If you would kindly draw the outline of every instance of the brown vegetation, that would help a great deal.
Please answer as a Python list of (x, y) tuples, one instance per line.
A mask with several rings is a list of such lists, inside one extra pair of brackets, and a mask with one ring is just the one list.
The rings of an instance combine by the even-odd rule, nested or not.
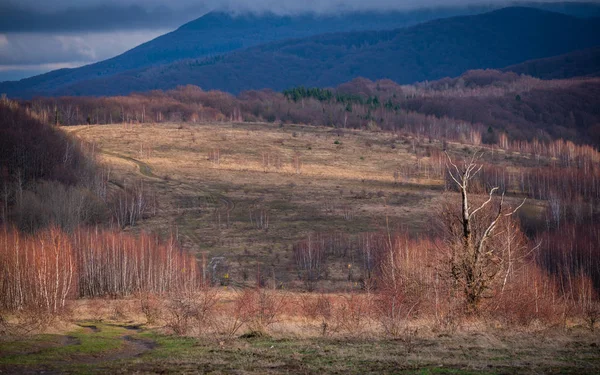
[(560, 138), (579, 143), (599, 144), (598, 78), (547, 81), (494, 70), (478, 70), (468, 72), (457, 78), (410, 85), (400, 85), (388, 80), (374, 82), (364, 79), (356, 79), (331, 90), (299, 88), (305, 97), (292, 96), (268, 90), (243, 92), (237, 96), (217, 91), (206, 91), (194, 86), (184, 86), (177, 89), (103, 98), (78, 97), (40, 98), (27, 102), (27, 106), (45, 122), (66, 125), (128, 123), (229, 121), (258, 121), (323, 125), (339, 128), (352, 128), (381, 129), (411, 133), (419, 139), (444, 139), (475, 144), (497, 144), (504, 149), (508, 149), (508, 143), (500, 137), (508, 135), (506, 139), (533, 142), (544, 145)]
[(89, 298), (108, 296), (116, 298), (139, 293), (161, 294), (174, 291), (195, 290), (201, 281), (195, 257), (180, 250), (172, 239), (166, 243), (160, 243), (156, 237), (142, 234), (136, 238), (126, 234), (96, 229), (81, 229), (69, 235), (56, 228), (51, 228), (31, 236), (22, 235), (16, 231), (4, 228), (0, 234), (0, 268), (2, 276), (0, 280), (0, 310), (5, 311), (32, 310), (50, 314), (60, 313), (68, 301), (76, 297)]
[[(499, 136), (501, 147), (485, 148), (484, 157), (464, 145), (420, 137), (422, 133), (388, 134), (293, 126), (274, 127), (262, 124), (196, 125), (129, 125), (77, 127), (73, 131), (98, 143), (90, 143), (112, 167), (110, 173), (98, 168), (104, 189), (96, 196), (119, 227), (135, 231), (150, 227), (168, 236), (165, 221), (177, 226), (177, 237), (187, 248), (182, 251), (172, 235), (166, 242), (145, 233), (128, 234), (106, 229), (78, 229), (78, 219), (63, 225), (68, 231), (53, 228), (26, 236), (5, 228), (0, 263), (3, 312), (37, 311), (59, 315), (70, 299), (139, 296), (140, 310), (149, 322), (162, 325), (179, 334), (203, 334), (210, 332), (232, 337), (244, 330), (272, 332), (287, 324), (306, 324), (310, 331), (323, 335), (361, 335), (372, 332), (408, 338), (416, 321), (427, 320), (440, 329), (454, 329), (467, 319), (484, 319), (520, 325), (584, 320), (592, 329), (598, 317), (597, 295), (599, 268), (593, 260), (598, 247), (595, 232), (580, 226), (586, 220), (597, 220), (598, 154), (593, 148), (568, 142), (512, 142)], [(536, 200), (527, 209), (540, 208), (540, 215), (521, 215), (522, 227), (512, 217), (525, 195)], [(78, 210), (65, 210), (65, 218), (90, 213), (94, 207), (78, 205)], [(304, 296), (273, 289), (338, 291)], [(446, 168), (447, 153), (468, 161)], [(210, 283), (234, 289), (225, 296), (206, 285)], [(48, 205), (68, 200), (38, 193)], [(553, 237), (555, 228), (568, 228), (560, 241)], [(433, 226), (431, 217), (446, 218), (442, 226)], [(193, 252), (204, 253), (201, 268)], [(22, 206), (23, 212), (35, 212), (34, 205)], [(466, 128), (475, 142), (478, 137), (472, 128)], [(497, 189), (504, 193), (503, 198), (492, 198)], [(35, 185), (50, 184), (41, 178)], [(254, 282), (251, 274), (260, 269)], [(465, 200), (461, 203), (456, 187)]]

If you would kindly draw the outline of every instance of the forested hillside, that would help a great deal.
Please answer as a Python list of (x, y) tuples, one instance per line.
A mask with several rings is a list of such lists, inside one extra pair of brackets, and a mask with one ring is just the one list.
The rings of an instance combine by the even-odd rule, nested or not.
[[(358, 77), (364, 77), (372, 80), (389, 79), (402, 84), (457, 76), (468, 69), (501, 68), (529, 60), (549, 57), (600, 45), (600, 22), (594, 18), (586, 19), (530, 8), (512, 7), (478, 15), (442, 19), (403, 29), (325, 34), (307, 38), (273, 42), (226, 54), (218, 55), (223, 49), (181, 38), (186, 47), (178, 48), (179, 42), (166, 42), (178, 50), (190, 48), (196, 52), (179, 56), (167, 50), (155, 49), (156, 43), (146, 44), (119, 58), (119, 62), (138, 53), (157, 62), (175, 61), (169, 64), (145, 67), (131, 59), (129, 72), (105, 71), (105, 67), (92, 74), (85, 73), (86, 69), (66, 72), (77, 76), (71, 77), (60, 71), (18, 82), (0, 84), (0, 90), (12, 96), (29, 97), (35, 95), (113, 95), (158, 89), (170, 89), (179, 85), (194, 84), (206, 90), (213, 89), (236, 93), (246, 90), (267, 88), (281, 90), (300, 85), (321, 87), (334, 86)], [(254, 22), (236, 19), (241, 25), (230, 30), (245, 35)], [(201, 53), (195, 50), (201, 45), (209, 49), (205, 52), (214, 56), (197, 59), (180, 60)], [(179, 38), (178, 32), (198, 32), (192, 23), (175, 32), (172, 37)], [(269, 21), (273, 29), (265, 28), (265, 36), (279, 27), (277, 18)], [(240, 48), (234, 36), (225, 34), (232, 48)], [(341, 22), (324, 22), (333, 26), (329, 31), (342, 29)], [(387, 19), (380, 27), (388, 26), (391, 21)], [(316, 32), (325, 31), (317, 27)], [(373, 22), (382, 20), (375, 17)], [(215, 31), (211, 29), (211, 38)]]
[(559, 79), (575, 77), (592, 76), (600, 76), (600, 46), (587, 49), (581, 50), (557, 56), (528, 61), (504, 68), (503, 71), (508, 71), (532, 76), (544, 79)]
[(500, 68), (527, 60), (552, 56), (597, 45), (600, 41), (600, 22), (575, 18), (555, 13), (523, 8), (508, 8), (481, 15), (443, 19), (405, 29), (381, 31), (329, 34), (303, 39), (271, 43), (226, 55), (206, 59), (181, 61), (168, 65), (139, 70), (110, 77), (83, 81), (58, 90), (57, 93), (72, 95), (110, 95), (157, 89), (165, 89), (185, 84), (194, 84), (206, 89), (216, 89), (236, 93), (244, 90), (268, 88), (280, 90), (299, 85), (323, 87), (333, 86), (361, 76), (372, 80), (388, 78), (398, 83), (410, 83), (456, 76), (469, 69), (486, 68)]
[[(333, 89), (309, 88), (302, 86), (286, 90), (282, 93), (267, 90), (243, 92), (236, 96), (218, 91), (206, 91), (194, 86), (184, 86), (171, 90), (102, 98), (79, 97), (39, 98), (24, 103), (49, 122), (56, 121), (64, 125), (130, 122), (141, 123), (153, 122), (256, 121), (325, 125), (337, 128), (380, 129), (411, 132), (425, 136), (458, 140), (471, 139), (473, 130), (484, 143), (497, 144), (503, 134), (510, 140), (538, 140), (546, 142), (561, 138), (579, 143), (600, 145), (600, 82), (595, 78), (548, 81), (494, 70), (468, 71), (457, 78), (426, 82), (413, 85), (399, 85), (389, 80), (371, 81), (363, 78), (344, 83)], [(52, 111), (56, 104), (58, 111)]]
[(74, 69), (62, 69), (20, 81), (1, 84), (0, 91), (10, 95), (22, 97), (37, 94), (49, 94), (80, 81), (105, 77), (130, 71), (187, 59), (218, 55), (268, 42), (293, 38), (307, 37), (323, 33), (366, 30), (376, 30), (393, 29), (412, 25), (429, 20), (459, 15), (480, 13), (489, 10), (488, 6), (470, 7), (460, 7), (438, 8), (433, 10), (396, 11), (386, 12), (351, 12), (332, 15), (311, 13), (292, 15), (278, 15), (270, 13), (258, 14), (247, 13), (234, 15), (229, 13), (214, 11), (186, 24), (171, 32), (136, 47), (111, 59)]
[(86, 143), (65, 134), (54, 126), (57, 122), (47, 122), (48, 118), (3, 98), (0, 103), (0, 224), (16, 227), (27, 232), (33, 232), (53, 225), (69, 231), (83, 225), (103, 224), (123, 227), (134, 224), (137, 220), (148, 215), (152, 202), (143, 187), (134, 183), (127, 186), (121, 181), (110, 180), (110, 170), (96, 162), (96, 145)]

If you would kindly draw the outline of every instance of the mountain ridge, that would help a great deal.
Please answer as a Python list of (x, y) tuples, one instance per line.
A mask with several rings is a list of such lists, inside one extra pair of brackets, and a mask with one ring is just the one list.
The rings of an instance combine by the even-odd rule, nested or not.
[[(553, 56), (579, 49), (600, 45), (600, 23), (595, 20), (583, 20), (555, 13), (513, 6), (481, 15), (457, 17), (432, 21), (409, 28), (391, 30), (325, 34), (309, 38), (280, 41), (261, 45), (214, 58), (187, 60), (118, 75), (120, 87), (110, 80), (94, 80), (76, 84), (60, 94), (75, 95), (89, 95), (118, 94), (156, 89), (165, 89), (186, 84), (194, 84), (206, 89), (217, 89), (235, 93), (245, 90), (267, 88), (280, 90), (299, 85), (326, 87), (345, 82), (359, 76), (374, 80), (386, 78), (399, 83), (410, 83), (459, 75), (470, 69), (487, 68), (500, 68), (533, 59)], [(507, 31), (508, 20), (512, 26)]]
[(506, 72), (513, 72), (532, 76), (544, 79), (560, 79), (578, 77), (596, 77), (600, 76), (600, 47), (593, 47), (587, 49), (574, 51), (566, 54), (539, 59), (526, 61), (522, 63), (506, 67), (502, 70)]
[[(260, 15), (251, 14), (236, 16), (223, 12), (215, 11), (189, 22), (170, 32), (135, 47), (115, 57), (77, 68), (64, 68), (21, 80), (1, 82), (0, 89), (9, 94), (16, 92), (48, 92), (77, 81), (113, 75), (150, 66), (165, 64), (180, 60), (213, 56), (281, 39), (306, 37), (326, 32), (377, 29), (388, 29), (410, 25), (436, 16), (451, 16), (460, 11), (440, 11), (431, 16), (426, 12), (419, 13), (393, 12), (384, 13), (378, 12), (359, 12), (341, 16), (299, 15), (295, 17), (285, 16), (277, 16), (271, 13)], [(473, 12), (479, 11), (477, 7)]]
[[(502, 68), (529, 60), (549, 57), (600, 45), (600, 21), (594, 18), (582, 19), (558, 13), (524, 7), (509, 7), (482, 14), (438, 19), (407, 28), (387, 30), (324, 33), (304, 38), (291, 38), (257, 45), (227, 53), (198, 58), (182, 59), (169, 63), (139, 67), (106, 76), (99, 75), (85, 76), (73, 81), (67, 76), (78, 72), (60, 70), (26, 80), (0, 84), (0, 92), (7, 92), (9, 96), (60, 95), (113, 95), (156, 89), (165, 89), (192, 83), (207, 89), (218, 89), (236, 93), (244, 90), (268, 88), (279, 90), (298, 85), (317, 86), (331, 86), (362, 76), (371, 79), (389, 78), (402, 84), (459, 75), (469, 69)], [(181, 27), (193, 28), (193, 21)], [(133, 50), (143, 49), (149, 42)]]

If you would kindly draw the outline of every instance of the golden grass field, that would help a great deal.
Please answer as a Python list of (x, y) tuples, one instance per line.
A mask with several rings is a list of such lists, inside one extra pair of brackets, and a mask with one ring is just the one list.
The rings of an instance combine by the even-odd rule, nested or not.
[[(229, 265), (232, 281), (254, 280), (258, 266), (273, 279), (289, 283), (295, 280), (292, 245), (312, 232), (340, 232), (352, 235), (381, 230), (405, 230), (414, 234), (428, 234), (443, 202), (459, 198), (452, 193), (444, 193), (443, 180), (424, 169), (414, 178), (407, 178), (405, 170), (427, 164), (427, 148), (441, 148), (439, 142), (416, 142), (412, 138), (389, 133), (346, 130), (310, 126), (238, 123), (215, 123), (211, 124), (173, 124), (81, 126), (62, 128), (99, 147), (101, 161), (111, 169), (111, 181), (121, 185), (141, 181), (155, 194), (159, 207), (156, 215), (128, 230), (144, 230), (166, 234), (170, 231), (176, 232), (184, 248), (198, 254), (206, 251), (209, 257), (224, 257)], [(356, 262), (351, 255), (347, 259), (329, 265), (329, 287), (347, 287), (347, 266)], [(255, 223), (261, 217), (268, 217), (268, 226)], [(469, 151), (461, 145), (451, 145), (458, 152)], [(218, 163), (214, 156), (218, 152)]]

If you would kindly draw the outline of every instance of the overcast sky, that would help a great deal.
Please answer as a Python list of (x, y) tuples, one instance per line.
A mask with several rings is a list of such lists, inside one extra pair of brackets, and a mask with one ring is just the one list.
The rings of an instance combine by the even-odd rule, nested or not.
[(363, 10), (410, 9), (435, 6), (506, 3), (508, 0), (203, 0), (104, 0), (0, 0), (0, 81), (20, 79), (59, 68), (79, 66), (112, 57), (169, 31), (214, 9), (236, 12), (262, 12), (266, 11), (284, 14), (303, 12), (333, 13), (342, 11)]

